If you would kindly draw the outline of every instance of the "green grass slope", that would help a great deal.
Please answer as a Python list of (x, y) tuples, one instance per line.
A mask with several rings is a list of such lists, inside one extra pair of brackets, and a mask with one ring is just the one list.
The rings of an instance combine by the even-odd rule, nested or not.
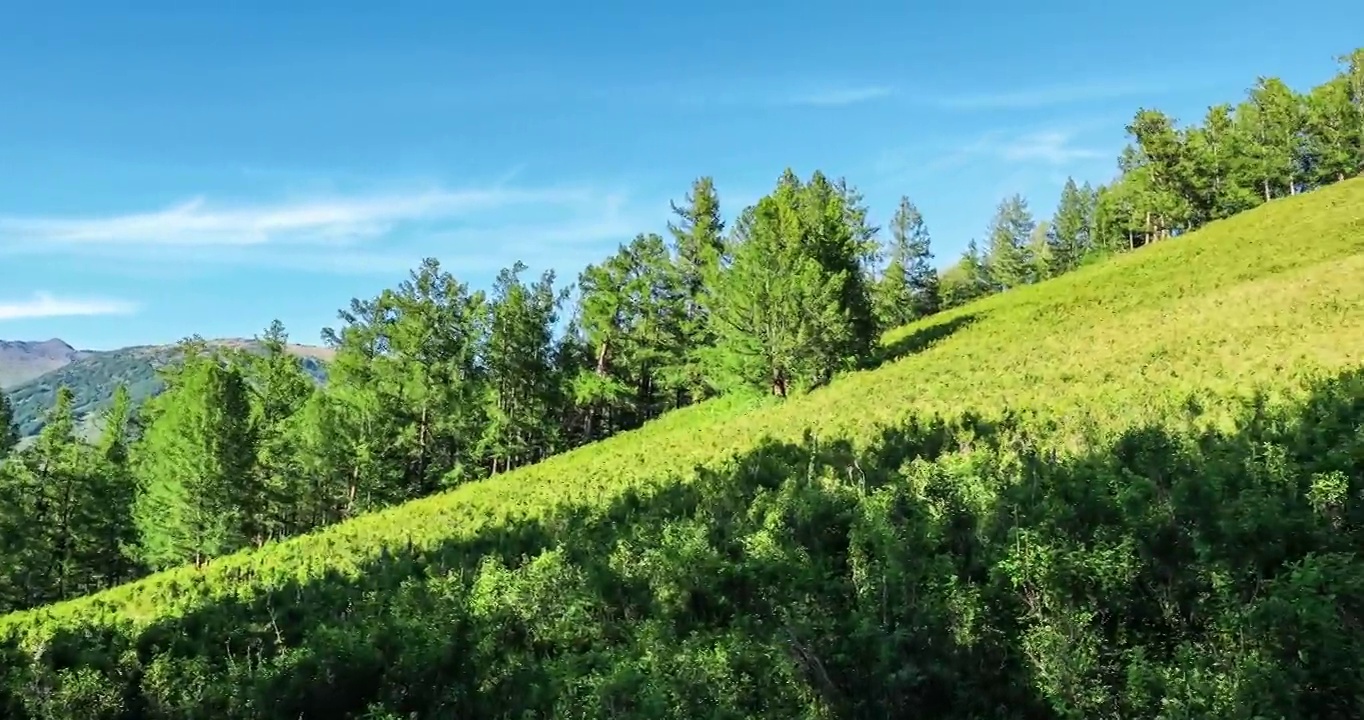
[[(907, 703), (931, 715), (998, 717), (1204, 715), (1354, 715), (1360, 681), (1347, 674), (1364, 642), (1324, 601), (1364, 583), (1344, 548), (1364, 519), (1345, 499), (1364, 461), (1354, 428), (1364, 423), (1364, 383), (1351, 376), (1321, 385), (1364, 361), (1364, 179), (1293, 197), (1049, 282), (999, 295), (888, 334), (886, 363), (785, 403), (728, 399), (680, 411), (640, 428), (526, 468), (195, 569), (181, 568), (94, 596), (0, 618), (8, 656), (0, 665), (8, 717), (355, 717), (369, 707), (378, 717), (645, 716), (881, 717)], [(1321, 643), (1302, 661), (1287, 638), (1308, 626)]]
[[(72, 390), (74, 397), (74, 409), (78, 417), (88, 419), (82, 426), (82, 432), (88, 436), (98, 431), (98, 414), (110, 406), (116, 388), (120, 385), (128, 386), (134, 406), (160, 392), (162, 384), (155, 370), (174, 356), (175, 345), (130, 346), (116, 350), (82, 354), (73, 361), (14, 386), (6, 391), (15, 410), (15, 420), (21, 438), (34, 436), (42, 429), (45, 415), (54, 406), (57, 388), (65, 386)], [(304, 360), (310, 373), (319, 379), (323, 377), (322, 363), (331, 357), (332, 351), (326, 348), (291, 344), (290, 351)], [(240, 349), (258, 350), (260, 346), (249, 340), (226, 339), (210, 341), (215, 345)]]

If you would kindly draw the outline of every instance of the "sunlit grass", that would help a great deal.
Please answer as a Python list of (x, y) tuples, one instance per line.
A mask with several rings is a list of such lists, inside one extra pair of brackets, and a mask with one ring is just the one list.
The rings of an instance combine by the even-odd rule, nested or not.
[(1364, 179), (1295, 197), (1055, 280), (983, 300), (887, 334), (888, 346), (944, 326), (956, 328), (918, 351), (873, 370), (850, 374), (822, 390), (787, 401), (730, 398), (679, 411), (646, 426), (522, 469), (251, 552), (218, 559), (203, 570), (180, 568), (93, 596), (0, 618), (0, 629), (19, 629), (34, 643), (63, 625), (158, 622), (225, 597), (242, 597), (329, 572), (357, 574), (384, 549), (427, 548), (517, 519), (541, 516), (560, 503), (603, 504), (631, 488), (677, 482), (699, 466), (715, 466), (768, 438), (798, 442), (805, 432), (864, 443), (915, 415), (1020, 412), (1048, 419), (1060, 443), (1075, 443), (1094, 429), (1113, 429), (1148, 420), (1183, 419), (1189, 394), (1207, 398), (1205, 422), (1219, 422), (1218, 404), (1268, 386), (1290, 396), (1309, 378), (1360, 363), (1364, 348)]

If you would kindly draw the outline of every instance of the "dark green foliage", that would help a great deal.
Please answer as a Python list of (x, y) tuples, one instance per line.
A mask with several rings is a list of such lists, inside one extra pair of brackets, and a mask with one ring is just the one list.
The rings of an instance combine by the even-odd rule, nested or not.
[(9, 399), (5, 394), (0, 393), (0, 460), (2, 460), (17, 443), (19, 438), (18, 429), (15, 423), (13, 408)]
[(1237, 434), (1180, 435), (1157, 427), (1135, 427), (1089, 455), (1065, 459), (1043, 451), (1019, 425), (971, 418), (910, 424), (863, 452), (838, 444), (768, 445), (718, 471), (658, 493), (626, 497), (602, 514), (572, 512), (413, 556), (398, 549), (362, 573), (221, 602), (134, 634), (112, 628), (53, 638), (39, 663), (5, 662), (0, 706), (15, 720), (36, 717), (61, 696), (88, 717), (142, 717), (157, 708), (174, 716), (278, 718), (355, 717), (374, 708), (421, 716), (769, 717), (950, 717), (1152, 717), (1173, 711), (1202, 716), (1352, 717), (1362, 711), (1353, 660), (1364, 650), (1364, 631), (1350, 619), (1364, 590), (1355, 549), (1364, 538), (1364, 515), (1351, 499), (1364, 472), (1355, 428), (1364, 402), (1364, 375), (1355, 373), (1320, 386), (1312, 399), (1288, 415), (1248, 404)]
[(62, 388), (37, 440), (0, 466), (0, 557), (5, 559), (0, 571), (0, 610), (9, 611), (87, 594), (133, 577), (138, 569), (128, 554), (133, 546), (131, 508), (133, 493), (116, 427), (122, 427), (114, 417), (98, 449), (76, 441), (71, 392)]

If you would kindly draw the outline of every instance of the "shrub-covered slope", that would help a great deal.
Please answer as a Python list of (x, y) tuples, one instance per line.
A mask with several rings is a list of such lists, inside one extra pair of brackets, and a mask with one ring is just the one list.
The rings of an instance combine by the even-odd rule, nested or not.
[(645, 427), (520, 470), (251, 552), (161, 574), (98, 595), (0, 619), (0, 708), (6, 717), (542, 717), (848, 717), (1359, 716), (1364, 683), (1353, 668), (1364, 649), (1364, 567), (1353, 554), (1363, 541), (1364, 380), (1346, 373), (1364, 358), (1364, 181), (1356, 180), (1281, 201), (1096, 266), (944, 313), (887, 336), (887, 363), (786, 403), (721, 401), (673, 413)]

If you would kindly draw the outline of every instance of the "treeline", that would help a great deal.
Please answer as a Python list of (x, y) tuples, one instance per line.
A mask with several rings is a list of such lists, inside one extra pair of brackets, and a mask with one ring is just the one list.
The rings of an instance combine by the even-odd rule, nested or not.
[[(1156, 110), (1137, 112), (1115, 181), (1097, 188), (1068, 181), (1052, 219), (1038, 222), (1022, 196), (1005, 198), (991, 222), (984, 249), (972, 240), (959, 262), (938, 273), (926, 223), (912, 201), (904, 197), (887, 229), (876, 227), (856, 188), (816, 171), (807, 181), (786, 170), (769, 194), (725, 226), (717, 190), (709, 178), (697, 179), (664, 235), (644, 233), (577, 277), (575, 306), (552, 270), (528, 281), (521, 262), (501, 272), (489, 292), (475, 291), (428, 258), (405, 282), (368, 300), (355, 299), (323, 337), (337, 351), (322, 388), (286, 350), (287, 334), (277, 322), (264, 334), (260, 354), (213, 348), (196, 338), (181, 343), (179, 360), (162, 370), (166, 390), (135, 412), (122, 391), (94, 445), (76, 440), (70, 393), (62, 390), (39, 438), (0, 464), (0, 611), (29, 607), (93, 591), (160, 568), (206, 560), (506, 471), (637, 426), (668, 411), (729, 392), (800, 393), (874, 361), (881, 331), (987, 295), (1056, 276), (1104, 255), (1135, 249), (1280, 196), (1293, 194), (1364, 171), (1364, 54), (1363, 49), (1344, 59), (1341, 74), (1304, 95), (1275, 80), (1259, 80), (1242, 105), (1213, 107), (1204, 125), (1182, 128)], [(0, 452), (15, 446), (9, 408), (0, 397)]]

